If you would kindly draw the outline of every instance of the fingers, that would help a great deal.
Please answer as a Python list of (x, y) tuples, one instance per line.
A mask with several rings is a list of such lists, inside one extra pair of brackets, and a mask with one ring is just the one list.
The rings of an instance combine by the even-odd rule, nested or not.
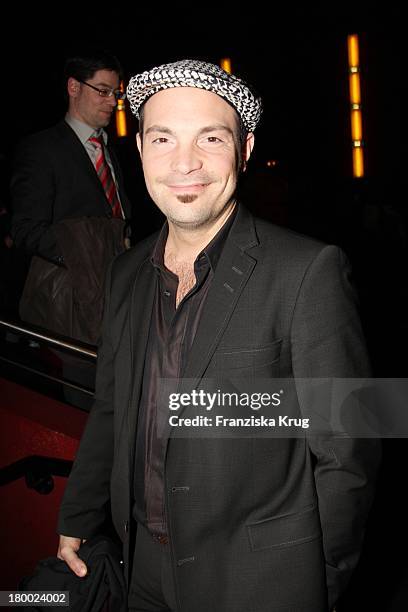
[(57, 556), (60, 559), (66, 562), (69, 567), (77, 576), (82, 577), (87, 574), (87, 568), (85, 563), (76, 554), (82, 542), (80, 538), (76, 538), (64, 536), (60, 536), (60, 541)]

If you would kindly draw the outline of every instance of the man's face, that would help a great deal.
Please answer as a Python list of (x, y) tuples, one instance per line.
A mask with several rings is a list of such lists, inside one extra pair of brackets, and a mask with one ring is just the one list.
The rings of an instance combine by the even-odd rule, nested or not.
[[(232, 204), (237, 181), (237, 163), (238, 118), (234, 109), (217, 94), (196, 88), (181, 87), (161, 91), (151, 97), (144, 105), (143, 143), (138, 133), (137, 140), (148, 191), (154, 202), (174, 225), (188, 229), (211, 227)], [(244, 157), (248, 158), (252, 147), (253, 135), (249, 134)]]
[[(69, 107), (69, 113), (75, 118), (96, 129), (105, 127), (109, 124), (112, 114), (116, 107), (117, 102), (114, 95), (105, 98), (99, 95), (97, 91), (71, 77), (68, 81)], [(85, 82), (99, 89), (119, 89), (119, 76), (116, 72), (109, 70), (97, 70), (92, 77)]]

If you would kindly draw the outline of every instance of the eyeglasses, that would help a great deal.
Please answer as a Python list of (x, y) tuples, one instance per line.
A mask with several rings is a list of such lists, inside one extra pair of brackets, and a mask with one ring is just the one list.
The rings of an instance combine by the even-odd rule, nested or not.
[(97, 91), (100, 96), (104, 98), (108, 98), (114, 96), (116, 100), (124, 100), (126, 97), (126, 93), (118, 89), (104, 88), (98, 88), (86, 82), (79, 79), (77, 79), (80, 83), (84, 84), (96, 91)]

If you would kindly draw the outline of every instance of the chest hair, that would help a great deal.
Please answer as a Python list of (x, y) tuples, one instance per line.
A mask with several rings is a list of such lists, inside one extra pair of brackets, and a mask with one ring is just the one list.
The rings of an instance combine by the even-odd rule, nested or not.
[(176, 308), (188, 292), (193, 288), (196, 283), (196, 279), (194, 271), (194, 264), (189, 262), (184, 262), (176, 261), (174, 255), (170, 254), (165, 257), (165, 264), (167, 268), (177, 275), (179, 280), (176, 298)]

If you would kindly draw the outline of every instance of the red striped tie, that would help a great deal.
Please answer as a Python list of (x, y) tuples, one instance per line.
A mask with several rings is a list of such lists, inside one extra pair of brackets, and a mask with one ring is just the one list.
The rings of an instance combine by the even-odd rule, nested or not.
[(96, 157), (95, 160), (95, 165), (96, 171), (104, 189), (107, 198), (112, 208), (112, 216), (115, 218), (123, 218), (122, 211), (115, 184), (110, 167), (105, 158), (104, 147), (102, 137), (91, 137), (89, 140), (95, 148)]

